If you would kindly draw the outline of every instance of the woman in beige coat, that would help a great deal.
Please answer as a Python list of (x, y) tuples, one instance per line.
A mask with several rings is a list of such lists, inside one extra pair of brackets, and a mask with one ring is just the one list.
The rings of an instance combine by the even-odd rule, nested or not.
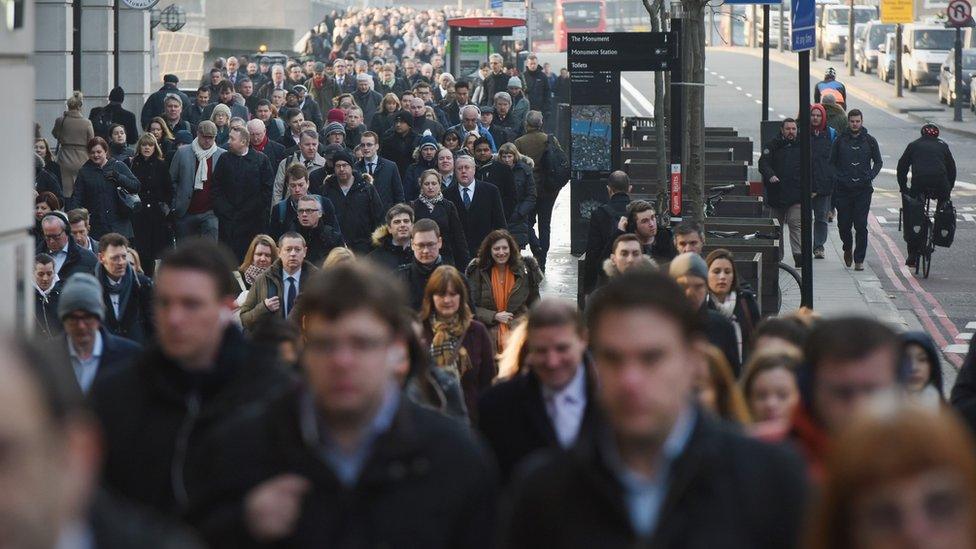
[(75, 91), (66, 103), (67, 109), (64, 114), (56, 120), (52, 134), (58, 141), (58, 150), (57, 161), (60, 166), (65, 198), (70, 198), (73, 194), (73, 184), (76, 176), (81, 167), (88, 159), (87, 144), (94, 136), (92, 123), (81, 114), (83, 96), (80, 91)]

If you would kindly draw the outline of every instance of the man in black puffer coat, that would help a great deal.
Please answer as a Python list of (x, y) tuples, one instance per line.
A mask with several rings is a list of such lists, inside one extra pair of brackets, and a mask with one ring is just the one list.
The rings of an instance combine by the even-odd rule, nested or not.
[[(350, 154), (342, 150), (333, 156), (335, 173), (325, 178), (322, 185), (322, 196), (330, 200), (334, 205), (339, 226), (339, 230), (345, 240), (346, 245), (358, 255), (368, 254), (372, 249), (371, 237), (374, 230), (383, 224), (385, 212), (380, 197), (372, 183), (372, 177), (367, 174), (361, 174), (353, 169), (354, 161)], [(316, 181), (316, 175), (326, 169), (321, 167), (310, 175), (310, 180)]]
[[(927, 124), (922, 127), (921, 137), (908, 144), (898, 163), (897, 170), (897, 180), (901, 193), (916, 199), (925, 196), (938, 200), (940, 204), (949, 198), (956, 180), (956, 166), (951, 152), (947, 144), (939, 138), (939, 128), (933, 124)], [(908, 255), (905, 265), (914, 266), (920, 251), (909, 243)], [(911, 169), (911, 187), (908, 186), (908, 173)]]
[[(836, 187), (834, 193), (834, 203), (837, 210), (838, 227), (843, 246), (845, 264), (849, 267), (853, 262), (856, 270), (863, 270), (863, 263), (866, 257), (868, 232), (867, 223), (873, 191), (873, 181), (881, 171), (883, 162), (877, 141), (863, 126), (863, 113), (857, 109), (852, 109), (848, 114), (848, 127), (834, 142), (831, 155), (831, 163), (835, 171)], [(852, 227), (856, 235), (852, 238)]]
[(765, 186), (767, 202), (780, 223), (789, 227), (790, 246), (796, 266), (800, 267), (801, 237), (801, 225), (800, 157), (801, 149), (797, 138), (798, 126), (796, 120), (788, 118), (782, 122), (781, 133), (763, 147), (762, 155), (759, 160), (759, 170), (762, 175)]

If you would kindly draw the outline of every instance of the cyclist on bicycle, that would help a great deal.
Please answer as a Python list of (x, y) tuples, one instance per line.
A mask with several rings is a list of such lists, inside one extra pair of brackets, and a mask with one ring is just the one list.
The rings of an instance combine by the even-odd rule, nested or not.
[(846, 94), (846, 87), (840, 81), (836, 80), (836, 70), (831, 66), (826, 72), (823, 80), (816, 84), (814, 90), (814, 103), (820, 103), (822, 95), (828, 90), (836, 90), (840, 96), (838, 103), (846, 104), (847, 95)]
[[(939, 138), (939, 129), (936, 125), (929, 123), (921, 128), (921, 137), (908, 144), (898, 163), (897, 170), (897, 180), (901, 193), (917, 200), (936, 199), (940, 205), (950, 197), (950, 193), (954, 186), (956, 177), (956, 166), (951, 152), (947, 144)], [(906, 239), (908, 255), (905, 265), (914, 267), (920, 252), (919, 245)], [(908, 186), (908, 173), (911, 169), (911, 187)]]

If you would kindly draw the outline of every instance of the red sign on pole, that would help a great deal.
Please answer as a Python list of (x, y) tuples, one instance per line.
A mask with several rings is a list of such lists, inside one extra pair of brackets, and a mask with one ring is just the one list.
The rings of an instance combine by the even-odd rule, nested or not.
[(966, 26), (971, 18), (972, 14), (972, 6), (968, 0), (952, 0), (948, 3), (947, 10), (947, 15), (950, 26), (961, 27)]
[(682, 179), (681, 164), (670, 164), (670, 203), (671, 207), (670, 211), (672, 216), (680, 216), (682, 211), (682, 189), (681, 191)]

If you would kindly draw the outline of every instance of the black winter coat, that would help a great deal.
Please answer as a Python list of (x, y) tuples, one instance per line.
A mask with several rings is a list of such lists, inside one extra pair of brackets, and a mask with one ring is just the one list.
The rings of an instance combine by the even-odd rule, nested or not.
[(609, 549), (643, 547), (695, 549), (789, 549), (797, 546), (806, 502), (805, 470), (797, 456), (786, 448), (770, 445), (748, 438), (698, 411), (692, 433), (683, 451), (670, 466), (667, 490), (650, 540), (640, 538), (632, 528), (623, 486), (609, 463), (606, 450), (600, 444), (580, 445), (571, 452), (554, 456), (531, 469), (518, 487), (511, 513), (510, 529), (502, 544), (510, 549), (583, 548), (599, 547)]
[(307, 228), (298, 224), (295, 228), (298, 233), (302, 235), (306, 242), (307, 247), (306, 256), (306, 261), (316, 266), (320, 266), (329, 253), (335, 248), (343, 246), (344, 244), (343, 238), (338, 229), (326, 223), (323, 218), (320, 220), (317, 226)]
[(836, 138), (836, 133), (830, 128), (826, 128), (818, 133), (811, 133), (811, 153), (812, 175), (811, 186), (812, 192), (822, 195), (830, 195), (834, 192), (835, 178), (834, 169), (830, 161), (831, 151), (833, 142)]
[(537, 197), (532, 168), (522, 161), (518, 162), (511, 168), (500, 162), (495, 160), (478, 169), (476, 173), (477, 179), (490, 182), (498, 187), (506, 219), (508, 224), (507, 228), (521, 248), (528, 244), (530, 227), (534, 220), (535, 208)]
[(627, 193), (616, 193), (609, 198), (608, 202), (593, 211), (590, 218), (587, 241), (586, 256), (584, 266), (584, 292), (588, 294), (594, 289), (605, 258), (602, 253), (612, 242), (613, 235), (617, 230), (619, 219), (626, 215), (626, 206), (631, 200)]
[(404, 175), (402, 182), (405, 200), (410, 201), (417, 200), (420, 194), (419, 178), (424, 171), (431, 169), (436, 169), (437, 165), (436, 160), (427, 161), (418, 155), (417, 160), (408, 166)]
[(392, 237), (388, 235), (381, 239), (379, 245), (375, 247), (368, 255), (368, 259), (390, 271), (395, 271), (399, 266), (410, 264), (414, 257), (412, 249), (409, 245), (405, 248), (395, 244)]
[[(560, 450), (556, 432), (546, 408), (539, 379), (532, 371), (517, 374), (510, 379), (496, 384), (481, 396), (478, 406), (478, 428), (493, 451), (498, 464), (502, 484), (506, 484), (518, 465), (531, 455), (543, 449)], [(596, 395), (595, 391), (596, 383), (588, 357), (583, 357), (586, 370), (586, 405), (576, 443), (592, 444), (598, 418)]]
[(190, 101), (187, 95), (178, 89), (176, 84), (165, 83), (161, 88), (149, 96), (146, 101), (141, 112), (140, 119), (141, 125), (143, 129), (147, 129), (152, 119), (157, 116), (161, 116), (164, 112), (164, 103), (166, 95), (172, 93), (178, 95), (181, 99), (183, 106), (182, 113), (189, 113), (191, 105)]
[(63, 285), (59, 280), (47, 294), (43, 294), (34, 287), (35, 309), (34, 313), (35, 319), (36, 335), (45, 339), (49, 339), (59, 336), (63, 331), (63, 325), (57, 313), (57, 307)]
[(271, 352), (249, 344), (236, 327), (229, 327), (224, 333), (218, 356), (212, 369), (206, 372), (191, 373), (183, 369), (156, 346), (149, 349), (134, 366), (95, 384), (90, 400), (102, 426), (105, 445), (102, 484), (111, 491), (169, 516), (180, 516), (197, 491), (195, 466), (212, 458), (200, 452), (213, 429), (229, 419), (239, 417), (244, 410), (278, 394), (292, 383)]
[(266, 156), (262, 153), (253, 149), (243, 156), (239, 156), (233, 153), (224, 154), (213, 169), (212, 193), (214, 212), (218, 219), (219, 239), (233, 250), (238, 259), (242, 259), (253, 237), (266, 231), (267, 215), (271, 205), (271, 195), (273, 187), (274, 173)]
[(436, 204), (433, 210), (418, 199), (410, 203), (415, 212), (415, 220), (428, 218), (434, 220), (440, 228), (442, 241), (441, 255), (445, 263), (453, 265), (462, 270), (466, 267), (470, 260), (470, 254), (463, 226), (461, 224), (456, 205), (451, 201), (445, 198)]
[[(98, 262), (97, 258), (94, 253), (77, 245), (73, 238), (69, 234), (67, 246), (67, 257), (61, 268), (57, 274), (62, 283), (75, 273), (82, 272), (93, 274)], [(42, 240), (41, 246), (36, 249), (36, 253), (45, 253), (53, 256), (51, 251)], [(95, 248), (97, 251), (97, 241), (95, 241)]]
[(475, 257), (484, 239), (490, 232), (499, 229), (507, 229), (507, 224), (499, 190), (493, 184), (483, 181), (476, 181), (470, 208), (465, 208), (460, 189), (460, 184), (456, 181), (444, 193), (444, 197), (454, 202), (461, 225), (464, 229), (465, 239), (468, 245), (469, 257)]
[(705, 327), (705, 334), (708, 342), (720, 350), (728, 361), (736, 378), (740, 377), (741, 366), (735, 329), (731, 322), (720, 313), (710, 308), (707, 302), (702, 305), (701, 314)]
[[(348, 247), (358, 255), (368, 254), (372, 248), (371, 236), (374, 230), (385, 222), (386, 211), (376, 190), (371, 183), (371, 177), (353, 172), (354, 181), (348, 193), (343, 193), (335, 176), (331, 175), (324, 179), (322, 187), (322, 195), (332, 201), (335, 209), (340, 231)], [(321, 168), (312, 173), (326, 172)]]
[(57, 177), (45, 168), (35, 168), (34, 189), (37, 193), (50, 192), (55, 195), (62, 204), (65, 202), (63, 190), (63, 186), (59, 177)]
[(119, 297), (119, 304), (120, 317), (116, 316), (112, 300), (108, 278), (102, 266), (98, 265), (94, 271), (102, 286), (102, 295), (105, 308), (105, 319), (102, 325), (111, 333), (143, 345), (148, 343), (154, 331), (152, 315), (153, 282), (147, 276), (137, 273), (131, 266), (127, 266), (125, 275), (120, 279), (121, 291)]
[(445, 264), (441, 256), (433, 265), (423, 265), (414, 260), (408, 264), (402, 265), (394, 271), (394, 275), (403, 285), (403, 287), (407, 292), (411, 307), (414, 311), (419, 312), (422, 305), (424, 292), (427, 283), (433, 271), (438, 267)]
[(976, 337), (970, 341), (969, 349), (952, 390), (950, 400), (951, 404), (967, 423), (973, 433), (976, 433)]
[(909, 143), (899, 161), (897, 168), (897, 180), (902, 194), (909, 194), (908, 179), (909, 168), (912, 174), (910, 191), (914, 197), (927, 192), (931, 197), (942, 200), (948, 199), (956, 178), (956, 166), (951, 152), (947, 144), (942, 140), (935, 137), (923, 136)]
[[(763, 177), (766, 193), (766, 200), (771, 208), (784, 209), (801, 202), (800, 177), (800, 165), (801, 147), (798, 139), (788, 140), (779, 135), (764, 146), (759, 162), (759, 170)], [(774, 176), (779, 178), (776, 184), (770, 180)]]
[[(406, 202), (407, 200), (398, 167), (395, 163), (387, 159), (377, 156), (374, 162), (374, 167), (372, 175), (372, 183), (381, 200), (385, 214), (393, 205)], [(355, 169), (364, 174), (368, 174), (366, 162), (362, 160), (355, 164)]]
[(414, 146), (419, 138), (418, 134), (412, 131), (404, 135), (397, 134), (394, 127), (387, 131), (381, 136), (381, 140), (379, 153), (382, 157), (394, 162), (397, 166), (402, 180), (405, 174), (407, 169), (413, 161), (413, 156)]
[(526, 87), (526, 94), (530, 104), (534, 110), (538, 110), (545, 115), (549, 113), (551, 91), (548, 78), (540, 66), (535, 72), (527, 69), (522, 72)]
[(145, 267), (150, 268), (149, 273), (153, 273), (151, 266), (166, 248), (172, 245), (173, 235), (162, 205), (168, 208), (173, 200), (173, 187), (167, 161), (159, 159), (154, 156), (148, 159), (138, 154), (132, 161), (132, 171), (140, 182), (140, 196), (144, 208), (133, 218), (133, 226), (135, 237), (135, 246)]
[[(135, 114), (125, 109), (120, 102), (110, 102), (106, 105), (101, 107), (95, 107), (91, 109), (89, 116), (89, 120), (93, 123), (93, 127), (98, 127), (95, 123), (99, 118), (103, 111), (109, 111), (111, 116), (110, 120), (112, 124), (119, 124), (123, 126), (125, 130), (128, 144), (133, 145), (137, 142), (141, 133), (136, 125), (136, 121)], [(111, 135), (97, 135), (108, 141)]]
[[(287, 547), (296, 549), (330, 547), (357, 548), (371, 547), (445, 549), (491, 548), (494, 536), (495, 502), (495, 475), (485, 451), (470, 432), (457, 421), (413, 403), (403, 396), (390, 428), (379, 435), (354, 486), (344, 486), (323, 458), (316, 442), (303, 427), (315, 414), (310, 396), (300, 388), (222, 428), (212, 440), (207, 469), (201, 469), (208, 490), (190, 517), (213, 548)], [(250, 538), (240, 502), (255, 485), (286, 472), (308, 478), (312, 487), (302, 500), (301, 513), (290, 536), (275, 545), (260, 544)]]
[(81, 168), (75, 180), (71, 207), (85, 207), (90, 213), (90, 235), (97, 240), (105, 234), (112, 232), (118, 233), (131, 239), (134, 235), (129, 212), (125, 210), (118, 197), (117, 187), (122, 187), (130, 193), (139, 193), (141, 184), (124, 162), (109, 160), (102, 169), (89, 160)]
[(872, 183), (882, 169), (883, 161), (877, 141), (873, 136), (869, 135), (867, 129), (862, 127), (861, 131), (855, 137), (849, 129), (841, 133), (833, 143), (831, 158), (831, 163), (835, 170), (835, 194), (851, 195), (873, 190)]

